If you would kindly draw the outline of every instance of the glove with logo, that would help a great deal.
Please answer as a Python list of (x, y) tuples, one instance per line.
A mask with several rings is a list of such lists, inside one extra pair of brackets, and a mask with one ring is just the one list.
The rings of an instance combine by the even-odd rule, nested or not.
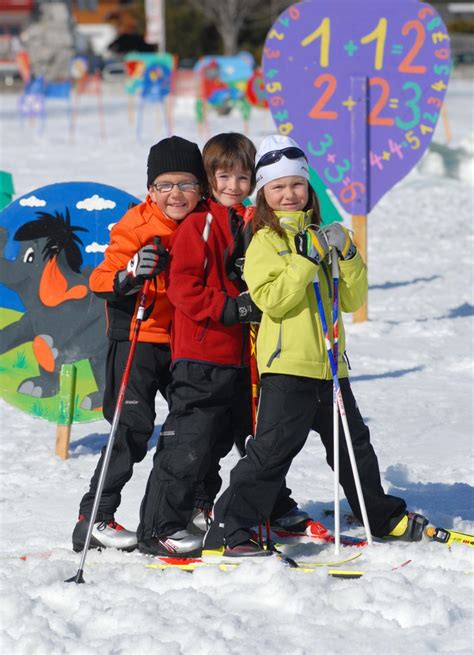
[(130, 260), (127, 265), (127, 268), (118, 272), (115, 279), (115, 290), (122, 295), (128, 295), (137, 291), (143, 284), (146, 279), (153, 279), (165, 269), (168, 263), (169, 257), (169, 253), (160, 241), (159, 237), (155, 237), (155, 244), (149, 244), (141, 248)]
[(245, 291), (235, 298), (228, 296), (225, 303), (221, 318), (222, 323), (226, 326), (230, 326), (239, 322), (242, 323), (260, 323), (262, 313), (252, 300), (248, 291)]
[(324, 234), (320, 229), (308, 228), (297, 233), (294, 239), (297, 253), (309, 260), (314, 264), (319, 265), (329, 251), (328, 243)]
[(356, 247), (351, 239), (349, 231), (339, 223), (333, 223), (323, 228), (324, 235), (326, 236), (329, 246), (335, 247), (338, 252), (338, 256), (344, 260), (352, 259), (355, 255), (357, 251)]

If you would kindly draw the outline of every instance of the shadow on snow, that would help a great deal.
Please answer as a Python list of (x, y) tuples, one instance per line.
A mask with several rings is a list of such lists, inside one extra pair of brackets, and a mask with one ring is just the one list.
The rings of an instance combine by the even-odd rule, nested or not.
[(351, 383), (363, 381), (369, 381), (384, 378), (396, 378), (400, 377), (423, 370), (426, 367), (422, 366), (417, 366), (412, 368), (396, 370), (378, 374), (367, 374), (355, 376), (351, 376), (350, 379)]
[(433, 275), (430, 277), (418, 277), (411, 280), (401, 281), (388, 281), (382, 284), (369, 285), (369, 291), (379, 289), (383, 290), (387, 290), (406, 286), (419, 283), (420, 282), (430, 282), (441, 277), (440, 275)]
[[(80, 457), (86, 454), (98, 454), (107, 444), (109, 433), (93, 433), (70, 443), (70, 454), (71, 458)], [(156, 425), (153, 433), (148, 443), (147, 448), (149, 450), (155, 449), (161, 429), (162, 425)]]

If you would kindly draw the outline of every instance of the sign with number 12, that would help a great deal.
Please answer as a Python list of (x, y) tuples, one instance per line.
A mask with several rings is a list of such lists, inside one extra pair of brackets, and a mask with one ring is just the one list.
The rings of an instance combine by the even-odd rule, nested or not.
[(267, 35), (263, 56), (264, 82), (270, 108), (279, 132), (293, 137), (307, 152), (311, 165), (346, 210), (354, 214), (366, 214), (389, 189), (413, 168), (431, 141), (443, 102), (451, 69), (449, 38), (444, 23), (433, 7), (417, 0), (330, 0), (309, 0), (291, 6), (280, 15)]

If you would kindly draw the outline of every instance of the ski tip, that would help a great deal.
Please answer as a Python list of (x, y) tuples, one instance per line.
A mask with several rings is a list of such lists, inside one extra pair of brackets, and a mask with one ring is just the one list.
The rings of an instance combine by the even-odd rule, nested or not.
[(429, 538), (433, 538), (435, 536), (436, 532), (436, 528), (435, 528), (431, 526), (429, 527), (427, 527), (425, 531), (425, 535)]
[(354, 570), (329, 569), (328, 574), (332, 577), (339, 578), (352, 579), (356, 579), (362, 577), (365, 572)]

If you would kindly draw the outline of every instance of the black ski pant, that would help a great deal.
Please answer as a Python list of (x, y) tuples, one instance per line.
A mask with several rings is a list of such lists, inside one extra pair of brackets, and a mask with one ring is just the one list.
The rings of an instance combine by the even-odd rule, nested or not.
[[(228, 454), (234, 443), (242, 445), (247, 437), (252, 434), (250, 379), (248, 368), (234, 368), (189, 361), (179, 361), (172, 367), (172, 381), (168, 390), (169, 414), (162, 428), (146, 490), (140, 509), (140, 523), (137, 535), (139, 541), (145, 541), (154, 536), (166, 536), (186, 527), (191, 519), (192, 512), (201, 491), (201, 499), (207, 498), (211, 506), (221, 486), (220, 468), (219, 461)], [(282, 483), (282, 490), (278, 497), (279, 506), (276, 512), (280, 515), (297, 504), (290, 498), (290, 492)]]
[[(106, 476), (97, 516), (98, 521), (112, 519), (120, 504), (122, 489), (132, 476), (134, 464), (143, 460), (147, 452), (147, 444), (154, 430), (155, 412), (155, 398), (158, 390), (165, 399), (166, 390), (171, 378), (170, 369), (170, 347), (166, 344), (138, 342), (135, 352), (120, 418)], [(108, 422), (112, 423), (121, 382), (130, 349), (130, 342), (110, 340), (106, 361), (106, 379), (103, 403), (103, 413)], [(105, 452), (105, 446), (91, 480), (89, 490), (83, 497), (80, 504), (80, 514), (88, 519), (91, 513)]]
[[(224, 541), (232, 547), (249, 539), (249, 529), (268, 516), (271, 511), (292, 461), (304, 445), (311, 428), (319, 433), (326, 451), (327, 462), (333, 468), (333, 380), (327, 381), (287, 375), (266, 374), (262, 376), (260, 402), (256, 438), (248, 442), (245, 457), (240, 460), (231, 472), (229, 486), (216, 503), (212, 528), (206, 539), (206, 546), (213, 549)], [(407, 509), (405, 501), (397, 497), (385, 494), (381, 484), (378, 461), (370, 441), (370, 435), (357, 406), (348, 379), (343, 377), (340, 382), (352, 442), (371, 530), (375, 537), (385, 536)], [(361, 514), (342, 425), (340, 420), (340, 482), (353, 512), (361, 520)]]

